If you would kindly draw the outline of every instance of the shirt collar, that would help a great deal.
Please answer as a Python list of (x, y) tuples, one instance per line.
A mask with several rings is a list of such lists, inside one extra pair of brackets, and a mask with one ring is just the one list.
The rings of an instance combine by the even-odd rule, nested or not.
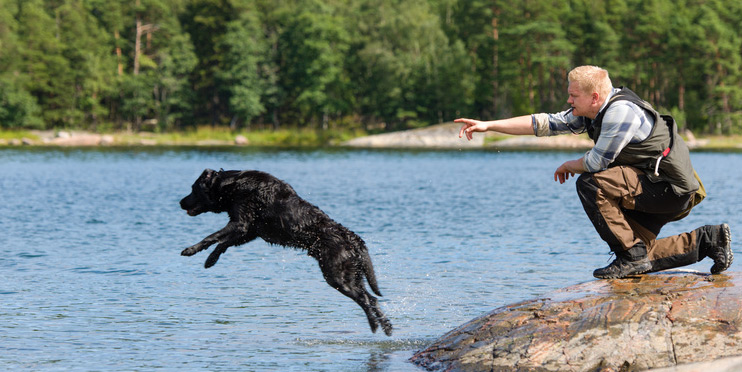
[(598, 112), (599, 113), (603, 111), (606, 107), (613, 96), (620, 91), (620, 88), (612, 88)]

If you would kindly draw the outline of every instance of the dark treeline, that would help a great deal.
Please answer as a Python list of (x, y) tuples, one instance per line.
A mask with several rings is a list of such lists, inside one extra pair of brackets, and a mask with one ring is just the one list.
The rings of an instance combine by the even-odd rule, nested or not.
[(176, 130), (205, 124), (235, 128), (400, 129), (444, 122), (460, 116), (492, 118), (566, 108), (566, 74), (574, 65), (593, 64), (608, 68), (615, 84), (629, 87), (694, 131), (725, 134), (742, 133), (742, 4), (737, 0), (193, 0), (0, 0), (0, 128), (72, 128), (94, 130)]

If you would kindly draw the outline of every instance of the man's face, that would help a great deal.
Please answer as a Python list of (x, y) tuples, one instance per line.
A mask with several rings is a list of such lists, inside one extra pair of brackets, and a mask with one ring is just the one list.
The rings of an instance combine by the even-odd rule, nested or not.
[(595, 108), (597, 98), (597, 94), (589, 94), (580, 89), (579, 83), (574, 82), (570, 82), (568, 88), (569, 97), (567, 103), (571, 105), (573, 109), (573, 115), (578, 116), (585, 116), (591, 119), (594, 119), (600, 107)]

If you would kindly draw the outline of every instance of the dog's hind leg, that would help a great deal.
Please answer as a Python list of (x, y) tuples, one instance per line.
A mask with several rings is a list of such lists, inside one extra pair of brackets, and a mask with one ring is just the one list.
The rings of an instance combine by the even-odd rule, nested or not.
[(328, 284), (344, 295), (352, 299), (362, 308), (366, 315), (372, 332), (375, 333), (380, 323), (382, 328), (387, 336), (391, 336), (392, 332), (392, 328), (391, 324), (378, 307), (377, 299), (365, 290), (363, 279), (354, 272), (353, 277), (347, 278), (331, 273), (327, 273), (323, 266), (323, 273)]
[(369, 309), (377, 323), (379, 324), (384, 332), (387, 336), (391, 336), (393, 328), (390, 321), (386, 317), (379, 307), (377, 298), (372, 295), (363, 288), (363, 293), (365, 296), (365, 300), (369, 305)]
[(369, 296), (371, 299), (372, 310), (376, 316), (376, 318), (380, 324), (384, 332), (387, 336), (391, 336), (393, 328), (391, 323), (385, 315), (380, 309), (376, 298), (370, 295)]

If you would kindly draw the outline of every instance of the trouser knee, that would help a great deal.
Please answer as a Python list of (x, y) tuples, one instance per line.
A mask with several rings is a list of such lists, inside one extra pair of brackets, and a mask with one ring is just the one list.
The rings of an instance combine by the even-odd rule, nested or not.
[(596, 199), (596, 195), (598, 190), (598, 186), (593, 177), (592, 178), (592, 173), (582, 173), (576, 180), (576, 190), (579, 197), (583, 204), (583, 205), (587, 202), (590, 204), (594, 204)]
[(596, 183), (595, 183), (591, 173), (582, 173), (577, 177), (576, 182), (576, 187), (578, 191), (590, 189), (591, 190), (596, 189), (597, 187)]

